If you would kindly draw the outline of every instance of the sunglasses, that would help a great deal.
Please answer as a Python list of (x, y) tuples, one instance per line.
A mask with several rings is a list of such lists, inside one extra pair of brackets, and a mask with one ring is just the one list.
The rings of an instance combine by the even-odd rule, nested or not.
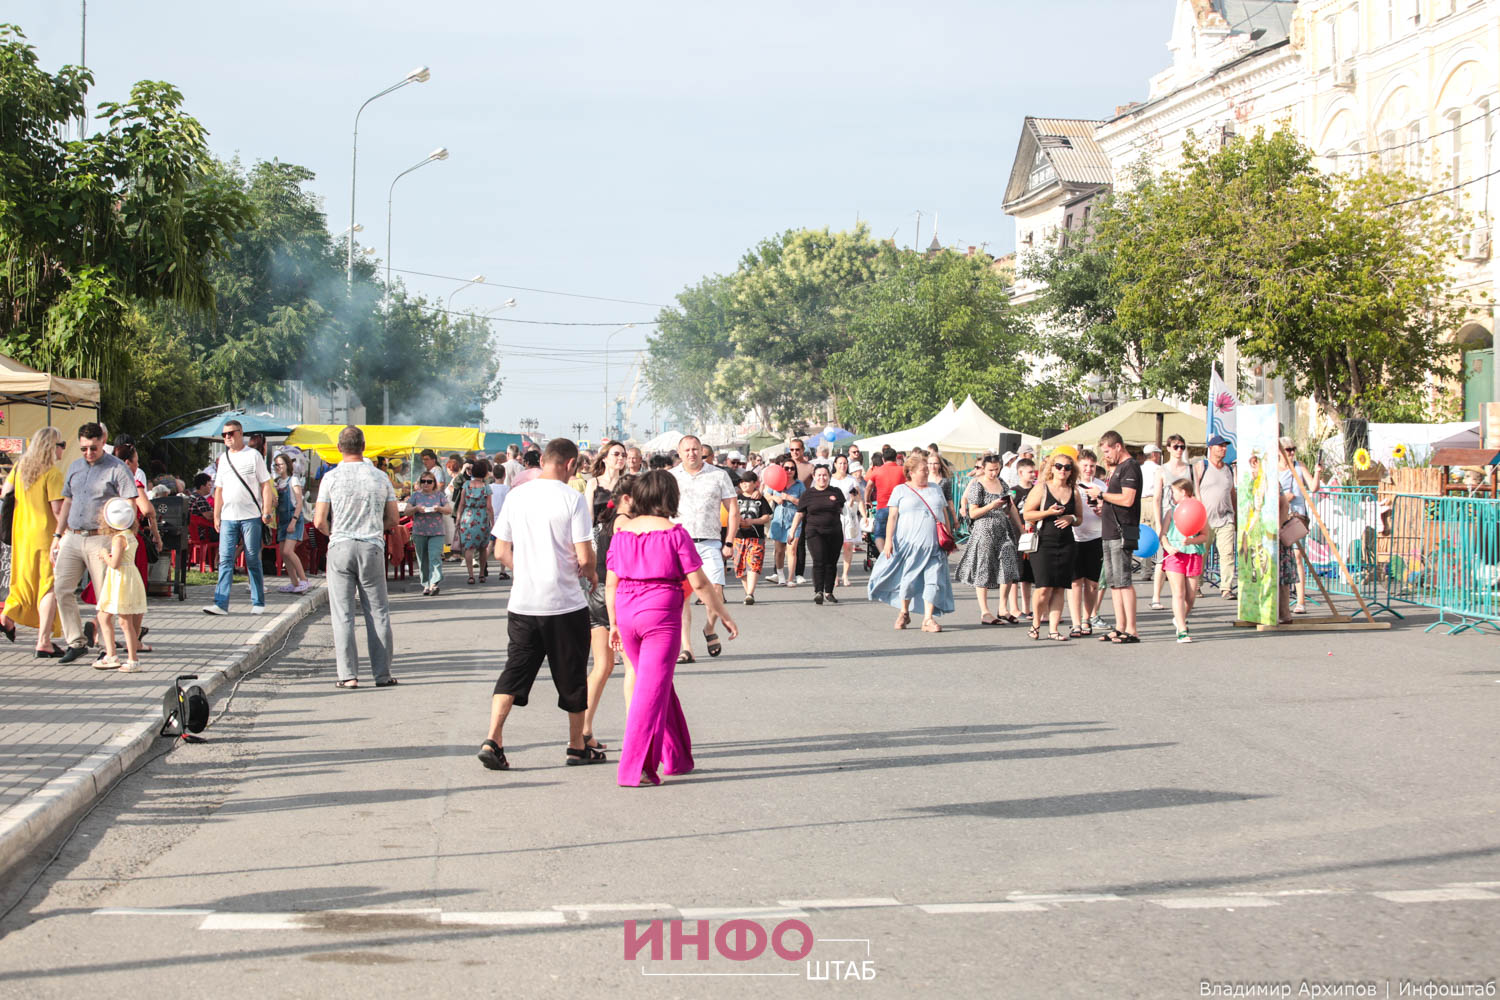
[(419, 485), (435, 485), (435, 480), (430, 478), (424, 478), (419, 480)]
[(1178, 451), (1185, 450), (1186, 445), (1174, 444), (1169, 446), (1169, 450)]
[(1056, 471), (1066, 472), (1071, 471), (1074, 467), (1070, 464), (1054, 464), (1053, 469)]
[(225, 431), (222, 436), (227, 439), (228, 438), (234, 438), (240, 436), (241, 432), (237, 431)]

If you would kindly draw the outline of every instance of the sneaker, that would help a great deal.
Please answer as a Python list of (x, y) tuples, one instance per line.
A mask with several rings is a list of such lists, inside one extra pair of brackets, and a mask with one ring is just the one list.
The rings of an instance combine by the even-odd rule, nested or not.
[(202, 610), (205, 614), (220, 616), (227, 616), (229, 613), (227, 609), (222, 608), (215, 604), (210, 604), (203, 607)]
[(779, 574), (772, 573), (774, 574), (769, 574), (764, 577), (763, 582), (774, 584), (781, 583)]
[(1091, 628), (1100, 629), (1104, 629), (1108, 627), (1108, 624), (1104, 618), (1096, 615), (1090, 621)]
[(296, 593), (297, 591), (295, 586), (290, 584), (277, 587), (277, 592), (289, 594)]
[(305, 593), (311, 589), (311, 585), (310, 580), (304, 580), (303, 582), (297, 585), (291, 592), (295, 594), (301, 594)]
[(802, 585), (807, 582), (804, 576), (798, 575), (795, 580), (796, 585)]
[(838, 604), (839, 602), (835, 595), (830, 592), (825, 595), (825, 602), (828, 604)]
[(253, 615), (262, 615), (266, 613), (266, 608), (262, 605), (252, 605), (249, 612)]
[(744, 600), (744, 604), (748, 606), (753, 606), (755, 603), (755, 598), (752, 596), (746, 596)]
[(813, 600), (815, 604), (820, 605), (824, 605), (824, 595), (820, 592), (815, 593)]

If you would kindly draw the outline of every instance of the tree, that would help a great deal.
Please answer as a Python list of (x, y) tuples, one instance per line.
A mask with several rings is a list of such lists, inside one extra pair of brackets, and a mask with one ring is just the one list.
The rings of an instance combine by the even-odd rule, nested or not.
[(173, 302), (187, 309), (212, 311), (215, 299), (205, 271), (224, 252), (227, 235), (249, 223), (252, 209), (240, 194), (216, 181), (203, 127), (182, 109), (183, 95), (167, 83), (137, 82), (126, 102), (98, 105), (107, 128), (83, 140), (63, 140), (71, 122), (85, 113), (84, 97), (93, 77), (83, 68), (65, 67), (55, 75), (39, 69), (36, 54), (17, 27), (0, 24), (0, 286), (0, 333), (6, 351), (26, 362), (64, 375), (99, 379), (107, 407), (117, 404), (129, 384), (127, 316), (133, 302)]
[(893, 246), (872, 241), (863, 224), (852, 231), (791, 230), (761, 243), (742, 258), (727, 315), (733, 355), (719, 362), (710, 392), (721, 412), (738, 415), (754, 409), (765, 426), (778, 426), (826, 407), (833, 397), (833, 387), (826, 378), (829, 359), (850, 345), (851, 293), (891, 267), (897, 254)]
[(691, 425), (703, 424), (718, 414), (718, 405), (710, 390), (719, 363), (733, 356), (728, 313), (735, 291), (734, 276), (711, 275), (677, 295), (678, 308), (661, 310), (657, 318), (656, 332), (648, 338), (647, 361), (644, 372), (648, 392), (658, 407), (667, 410), (677, 419)]
[(946, 251), (930, 257), (912, 252), (899, 255), (899, 266), (864, 287), (852, 300), (849, 328), (853, 343), (829, 358), (826, 377), (838, 402), (838, 417), (848, 426), (872, 430), (914, 424), (928, 419), (943, 400), (971, 395), (984, 410), (1006, 424), (1040, 430), (1039, 396), (1026, 382), (1036, 342), (1027, 324), (1010, 305), (1008, 295), (986, 256), (966, 257)]

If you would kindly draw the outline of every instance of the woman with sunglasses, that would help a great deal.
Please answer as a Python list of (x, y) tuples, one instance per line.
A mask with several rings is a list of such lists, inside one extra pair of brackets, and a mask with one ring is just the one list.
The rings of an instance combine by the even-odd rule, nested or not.
[(1051, 456), (1045, 465), (1042, 478), (1027, 497), (1023, 519), (1039, 533), (1039, 545), (1031, 560), (1035, 581), (1033, 605), (1033, 625), (1028, 634), (1034, 640), (1039, 639), (1042, 617), (1046, 615), (1049, 625), (1048, 637), (1055, 641), (1068, 641), (1069, 635), (1059, 632), (1064, 602), (1071, 588), (1076, 558), (1076, 546), (1073, 529), (1081, 520), (1080, 510), (1083, 502), (1076, 487), (1077, 469), (1073, 459), (1066, 454)]
[(802, 568), (797, 564), (798, 534), (792, 530), (798, 501), (806, 488), (798, 478), (798, 466), (789, 452), (778, 457), (775, 463), (786, 471), (789, 483), (783, 491), (777, 491), (763, 486), (763, 493), (774, 509), (770, 529), (770, 535), (775, 544), (774, 573), (766, 578), (766, 582), (792, 587), (804, 581), (797, 575)]
[[(1187, 460), (1187, 446), (1184, 438), (1176, 433), (1167, 438), (1168, 459), (1161, 465), (1156, 478), (1153, 502), (1153, 513), (1154, 527), (1160, 537), (1164, 537), (1169, 529), (1176, 504), (1171, 486), (1180, 479), (1191, 479), (1192, 470)], [(1165, 610), (1161, 600), (1165, 577), (1163, 566), (1165, 555), (1159, 553), (1155, 561), (1152, 585), (1152, 598), (1150, 606), (1152, 610)]]
[(418, 478), (417, 488), (408, 498), (408, 508), (412, 513), (413, 528), (412, 539), (416, 554), (423, 596), (437, 595), (442, 578), (441, 562), (444, 544), (444, 515), (451, 513), (452, 508), (434, 473), (425, 470)]
[(14, 643), (17, 623), (37, 629), (35, 658), (60, 658), (65, 651), (54, 644), (53, 637), (62, 633), (57, 626), (57, 605), (54, 590), (54, 566), (49, 554), (62, 505), (64, 472), (61, 460), (67, 452), (62, 432), (51, 426), (38, 429), (5, 482), (4, 495), (15, 494), (12, 534), (10, 586), (0, 618), (0, 632)]

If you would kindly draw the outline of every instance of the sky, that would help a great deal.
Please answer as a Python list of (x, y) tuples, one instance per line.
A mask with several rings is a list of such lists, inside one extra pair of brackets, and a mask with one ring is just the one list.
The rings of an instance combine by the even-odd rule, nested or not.
[[(173, 0), (87, 0), (87, 63), (97, 78), (89, 102), (124, 98), (137, 79), (167, 80), (182, 90), (217, 156), (295, 162), (310, 168), (334, 234), (348, 226), (353, 119), (362, 102), (425, 64), (432, 76), (371, 103), (360, 120), (356, 218), (360, 240), (385, 260), (387, 195), (394, 177), (442, 145), (452, 154), (401, 179), (391, 200), (391, 264), (409, 287), (461, 309), (487, 310), (515, 297), (517, 305), (493, 314), (504, 388), (486, 411), (487, 429), (517, 431), (523, 418), (539, 421), (541, 434), (597, 440), (609, 398), (629, 394), (658, 308), (708, 274), (732, 272), (745, 249), (788, 228), (869, 225), (874, 236), (912, 245), (920, 217), (922, 246), (937, 232), (944, 246), (1013, 250), (1014, 226), (1001, 207), (1024, 116), (1100, 118), (1146, 93), (1148, 78), (1165, 67), (1175, 0), (979, 0), (690, 2), (503, 4), (473, 0), (259, 0), (255, 4)], [(79, 61), (82, 0), (5, 0), (0, 19), (20, 25), (48, 70)], [(642, 390), (629, 417), (638, 437), (664, 429)], [(487, 283), (460, 287), (480, 273)]]

